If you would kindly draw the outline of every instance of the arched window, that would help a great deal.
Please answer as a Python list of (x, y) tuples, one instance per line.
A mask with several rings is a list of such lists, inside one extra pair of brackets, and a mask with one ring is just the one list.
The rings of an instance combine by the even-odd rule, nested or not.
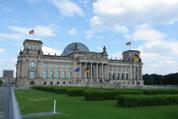
[(47, 77), (47, 71), (43, 71), (42, 74), (42, 79), (46, 79)]
[(60, 71), (57, 71), (56, 74), (56, 79), (60, 79)]
[(54, 72), (52, 71), (50, 71), (49, 76), (50, 79), (53, 79), (54, 77)]
[(62, 74), (62, 78), (65, 79), (66, 77), (66, 71), (63, 71)]

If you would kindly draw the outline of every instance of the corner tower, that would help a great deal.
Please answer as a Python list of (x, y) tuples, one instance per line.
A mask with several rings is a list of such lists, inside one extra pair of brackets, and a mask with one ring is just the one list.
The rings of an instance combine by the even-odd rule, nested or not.
[(38, 55), (43, 54), (42, 49), (42, 44), (44, 44), (40, 41), (36, 40), (32, 40), (26, 39), (23, 44), (24, 48), (23, 50), (23, 54), (25, 54)]
[(139, 88), (139, 86), (143, 86), (142, 70), (142, 65), (143, 65), (140, 55), (140, 51), (136, 50), (129, 50), (125, 51), (122, 53), (123, 57), (123, 61), (125, 62), (129, 62), (129, 71), (130, 69), (129, 79), (133, 80), (132, 81), (132, 84), (134, 84), (138, 86)]

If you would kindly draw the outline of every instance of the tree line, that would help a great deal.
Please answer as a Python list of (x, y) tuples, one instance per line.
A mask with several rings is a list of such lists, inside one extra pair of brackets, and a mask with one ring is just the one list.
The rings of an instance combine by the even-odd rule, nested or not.
[(151, 74), (147, 74), (143, 75), (144, 85), (178, 85), (178, 73), (173, 73), (165, 75)]

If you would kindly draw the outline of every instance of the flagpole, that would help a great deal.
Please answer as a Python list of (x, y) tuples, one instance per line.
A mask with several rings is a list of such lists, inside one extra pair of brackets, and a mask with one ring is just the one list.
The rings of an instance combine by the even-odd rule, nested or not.
[[(34, 41), (34, 37), (35, 31), (34, 31), (33, 35), (33, 39)], [(35, 28), (35, 26), (33, 24), (33, 31)]]
[(126, 47), (127, 45), (129, 51), (130, 50), (132, 49), (131, 45), (132, 45), (131, 41), (127, 41), (129, 42), (126, 42)]

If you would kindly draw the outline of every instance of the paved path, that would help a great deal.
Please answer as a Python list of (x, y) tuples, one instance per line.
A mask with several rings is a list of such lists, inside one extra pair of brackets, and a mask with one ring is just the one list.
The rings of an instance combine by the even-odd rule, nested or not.
[(0, 119), (10, 119), (11, 114), (10, 116), (9, 112), (10, 114), (10, 105), (9, 107), (10, 103), (9, 105), (10, 99), (10, 87), (0, 87)]
[(4, 87), (0, 87), (0, 119), (5, 119), (5, 93), (4, 92), (5, 88)]
[(27, 118), (35, 118), (39, 117), (50, 116), (59, 114), (63, 114), (64, 113), (56, 112), (57, 113), (49, 112), (42, 112), (38, 113), (24, 114), (23, 117), (24, 119)]

